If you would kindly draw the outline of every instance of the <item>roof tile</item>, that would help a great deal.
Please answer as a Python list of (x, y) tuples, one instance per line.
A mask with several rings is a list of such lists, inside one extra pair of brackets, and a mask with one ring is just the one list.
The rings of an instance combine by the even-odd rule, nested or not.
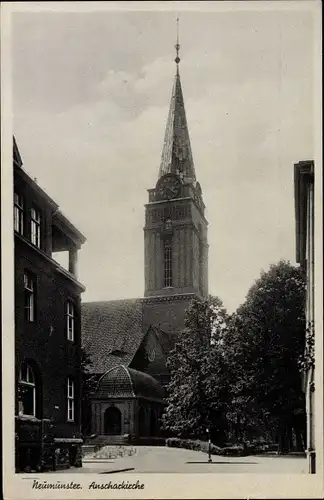
[(89, 355), (92, 361), (92, 366), (88, 369), (94, 373), (104, 373), (108, 370), (122, 363), (123, 365), (128, 366), (132, 360), (142, 341), (146, 332), (143, 328), (142, 299), (123, 299), (118, 300), (99, 302), (93, 302), (83, 303), (81, 309), (82, 345)]
[(97, 389), (94, 395), (98, 398), (142, 397), (150, 399), (159, 400), (162, 402), (165, 395), (164, 390), (157, 380), (147, 374), (134, 369), (129, 368), (123, 365), (118, 365), (106, 372), (101, 378), (98, 383)]

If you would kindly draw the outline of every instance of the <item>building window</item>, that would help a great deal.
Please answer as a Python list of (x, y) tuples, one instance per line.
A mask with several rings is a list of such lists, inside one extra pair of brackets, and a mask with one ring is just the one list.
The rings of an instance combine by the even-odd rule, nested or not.
[(168, 218), (165, 222), (164, 227), (167, 232), (171, 231), (172, 233), (172, 221), (169, 219)]
[(69, 301), (67, 303), (67, 336), (68, 340), (73, 341), (74, 341), (74, 331), (75, 315), (75, 311), (73, 302)]
[(204, 291), (204, 286), (203, 288), (204, 282), (204, 248), (202, 243), (200, 240), (199, 245), (199, 285), (201, 294), (203, 295)]
[(25, 319), (30, 322), (35, 322), (35, 280), (33, 276), (28, 272), (24, 272), (24, 284), (25, 306)]
[(31, 242), (40, 249), (41, 243), (41, 218), (40, 213), (36, 208), (32, 208), (31, 211)]
[(31, 416), (36, 416), (36, 387), (35, 376), (33, 371), (29, 364), (28, 365), (25, 361), (21, 366), (19, 377), (19, 414)]
[(22, 235), (23, 235), (24, 231), (24, 208), (23, 197), (15, 192), (14, 195), (14, 227), (15, 231)]
[(71, 422), (75, 421), (74, 420), (74, 403), (75, 405), (74, 396), (74, 381), (70, 378), (68, 378), (67, 385), (67, 420)]
[(164, 248), (164, 287), (171, 287), (172, 285), (172, 247), (171, 243), (167, 242), (169, 243), (165, 243)]

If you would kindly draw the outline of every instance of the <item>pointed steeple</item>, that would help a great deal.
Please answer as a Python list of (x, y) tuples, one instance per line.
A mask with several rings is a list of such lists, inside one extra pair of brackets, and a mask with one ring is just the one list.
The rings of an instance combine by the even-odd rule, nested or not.
[(175, 60), (177, 67), (172, 93), (171, 100), (164, 141), (159, 172), (159, 178), (168, 173), (178, 174), (185, 182), (196, 182), (195, 171), (190, 142), (189, 134), (186, 117), (182, 90), (180, 78), (179, 67), (180, 60), (179, 53), (180, 46), (179, 43), (179, 31), (177, 30), (176, 56)]

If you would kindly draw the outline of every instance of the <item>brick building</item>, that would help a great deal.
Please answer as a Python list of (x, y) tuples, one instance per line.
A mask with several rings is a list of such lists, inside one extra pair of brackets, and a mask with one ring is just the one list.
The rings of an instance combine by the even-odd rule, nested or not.
[[(82, 303), (82, 339), (84, 348), (92, 360), (91, 371), (98, 376), (99, 383), (91, 401), (91, 426), (87, 432), (99, 435), (118, 435), (129, 434), (137, 438), (159, 435), (158, 423), (163, 409), (165, 392), (163, 388), (168, 382), (169, 376), (166, 366), (166, 358), (177, 336), (184, 329), (184, 314), (192, 299), (206, 297), (208, 293), (208, 262), (207, 223), (201, 187), (197, 181), (191, 148), (179, 71), (179, 59), (178, 54), (176, 60), (177, 65), (160, 166), (155, 187), (148, 190), (148, 202), (145, 207), (144, 244), (145, 258), (145, 289), (143, 298), (128, 300)], [(126, 378), (131, 385), (125, 387)]]
[[(81, 465), (80, 363), (81, 347), (81, 294), (85, 289), (76, 276), (77, 252), (86, 239), (65, 217), (54, 202), (23, 169), (21, 157), (14, 138), (13, 147), (14, 196), (15, 301), (15, 326), (16, 428), (16, 471), (65, 467), (69, 465)], [(65, 269), (53, 259), (53, 252), (64, 252), (69, 253), (69, 269)]]
[[(315, 294), (314, 293), (314, 247), (315, 243), (314, 236), (314, 161), (302, 161), (294, 165), (295, 197), (296, 239), (296, 260), (306, 272), (306, 327), (307, 335), (306, 347), (307, 351), (312, 350), (307, 339), (317, 340), (312, 336), (315, 334), (314, 325), (315, 314), (314, 305)], [(304, 389), (306, 397), (307, 431), (307, 452), (309, 463), (309, 473), (315, 473), (315, 416), (315, 365), (310, 363), (304, 374)]]

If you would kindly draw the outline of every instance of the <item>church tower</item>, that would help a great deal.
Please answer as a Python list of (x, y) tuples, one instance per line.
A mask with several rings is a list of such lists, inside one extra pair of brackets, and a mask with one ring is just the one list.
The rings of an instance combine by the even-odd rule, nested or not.
[(181, 331), (184, 326), (183, 320), (185, 311), (194, 297), (208, 297), (208, 266), (207, 221), (204, 215), (205, 209), (200, 185), (197, 181), (191, 148), (179, 71), (179, 41), (177, 36), (176, 52), (176, 73), (172, 92), (171, 101), (157, 182), (154, 188), (148, 190), (149, 199), (145, 207), (145, 225), (144, 229), (145, 251), (145, 274), (144, 313), (145, 323), (158, 326), (168, 333)]

